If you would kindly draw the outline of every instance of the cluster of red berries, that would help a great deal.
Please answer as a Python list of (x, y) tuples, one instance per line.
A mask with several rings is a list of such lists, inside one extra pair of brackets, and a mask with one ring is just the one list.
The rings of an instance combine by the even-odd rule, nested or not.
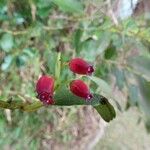
[[(36, 85), (36, 91), (38, 95), (38, 99), (46, 105), (53, 104), (54, 104), (54, 98), (53, 100), (54, 90), (54, 78), (50, 76), (44, 75), (42, 76), (41, 76)], [(94, 71), (93, 66), (89, 64), (89, 63), (84, 60), (80, 58), (75, 58), (71, 60), (70, 59), (69, 66), (70, 70), (74, 73), (76, 73), (82, 75), (91, 75)], [(70, 91), (77, 96), (78, 96), (86, 100), (90, 100), (93, 96), (90, 92), (89, 87), (83, 81), (78, 79), (79, 80), (73, 80), (70, 84)]]

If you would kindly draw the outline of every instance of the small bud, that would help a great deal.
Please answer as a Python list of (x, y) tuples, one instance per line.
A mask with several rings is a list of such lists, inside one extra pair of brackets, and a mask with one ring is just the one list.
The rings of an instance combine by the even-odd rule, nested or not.
[(93, 96), (90, 92), (90, 91), (87, 85), (81, 80), (73, 80), (70, 84), (70, 91), (77, 96), (84, 98), (86, 100), (90, 100)]
[(38, 95), (37, 98), (41, 99), (39, 100), (41, 101), (46, 105), (54, 104), (53, 96), (54, 90), (54, 79), (52, 77), (44, 75), (45, 76), (40, 77), (36, 85), (36, 91)]
[(91, 75), (94, 71), (94, 70), (93, 66), (89, 64), (89, 63), (84, 60), (80, 58), (75, 58), (71, 60), (70, 59), (69, 66), (70, 70), (75, 73), (83, 75)]

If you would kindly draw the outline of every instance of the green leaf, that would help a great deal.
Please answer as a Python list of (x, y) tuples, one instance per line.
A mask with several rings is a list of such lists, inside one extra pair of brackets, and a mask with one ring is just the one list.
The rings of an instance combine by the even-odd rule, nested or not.
[(23, 52), (27, 57), (32, 58), (33, 58), (36, 53), (36, 49), (29, 48), (25, 48), (24, 50), (23, 48)]
[(4, 62), (1, 64), (1, 68), (3, 72), (4, 71), (8, 70), (12, 63), (14, 57), (10, 55), (9, 55), (4, 58)]
[(112, 92), (111, 88), (108, 83), (104, 80), (100, 78), (94, 76), (90, 76), (92, 77), (89, 77), (92, 81), (96, 83), (101, 91), (106, 94), (110, 96), (108, 97), (112, 97)]
[(115, 46), (113, 46), (112, 41), (109, 46), (105, 51), (105, 55), (104, 53), (105, 59), (115, 59), (117, 55), (117, 52)]
[(108, 101), (105, 97), (101, 97), (101, 105), (95, 106), (94, 107), (101, 116), (106, 122), (108, 122), (114, 118), (115, 118), (116, 114), (114, 108), (113, 107)]
[(141, 77), (137, 77), (139, 86), (139, 94), (138, 92), (140, 99), (139, 104), (141, 109), (145, 114), (146, 119), (145, 124), (147, 131), (150, 132), (150, 81), (148, 81)]
[(21, 55), (17, 57), (16, 58), (16, 63), (17, 67), (21, 67), (25, 66), (26, 63), (28, 59), (26, 55)]
[(131, 32), (136, 34), (137, 32), (138, 34), (139, 28), (137, 24), (136, 24), (135, 20), (130, 18), (131, 19), (126, 20), (123, 25), (124, 25), (125, 32)]
[(121, 49), (123, 46), (123, 41), (121, 37), (122, 36), (114, 33), (111, 35), (112, 42), (115, 48), (117, 49)]
[(109, 97), (109, 98), (113, 99), (117, 107), (121, 112), (122, 110), (122, 109), (119, 103), (113, 95), (112, 92), (112, 90), (108, 83), (104, 80), (100, 78), (93, 76), (92, 76), (88, 78), (92, 79), (91, 80), (97, 84), (99, 88), (97, 88)]
[(73, 44), (77, 52), (80, 52), (82, 47), (81, 40), (81, 39), (83, 32), (81, 29), (77, 29), (77, 30), (74, 35), (73, 40)]
[(39, 15), (43, 20), (46, 16), (47, 18), (49, 14), (52, 9), (54, 4), (53, 5), (52, 0), (39, 0), (38, 2), (35, 0), (34, 4), (35, 3), (37, 7), (37, 15)]
[[(94, 52), (93, 49), (97, 49), (97, 42), (91, 38), (87, 39), (86, 40), (82, 42), (82, 48), (81, 46), (83, 52), (84, 51), (86, 54), (88, 51), (88, 56), (89, 54), (90, 53), (94, 53), (94, 55), (91, 56), (94, 56), (95, 54), (95, 50)], [(81, 40), (80, 39), (80, 41), (81, 41)]]
[(85, 101), (85, 99), (81, 98), (77, 96), (76, 96), (69, 91), (68, 92), (67, 88), (62, 89), (62, 88), (58, 90), (57, 91), (57, 92), (54, 97), (55, 101), (55, 105), (63, 106), (80, 105), (92, 105), (97, 111), (106, 122), (108, 122), (114, 118), (115, 118), (116, 114), (114, 109), (113, 107), (106, 98), (98, 94), (93, 94), (93, 99), (92, 97), (91, 101)]
[(108, 32), (100, 32), (98, 36), (99, 36), (98, 42), (96, 43), (98, 43), (97, 48), (97, 49), (96, 53), (99, 54), (103, 53), (105, 49), (109, 46), (111, 39), (111, 34)]
[(46, 62), (46, 67), (47, 71), (49, 74), (53, 74), (54, 76), (55, 72), (55, 65), (57, 57), (57, 53), (49, 52), (50, 51), (45, 51), (44, 56), (44, 58)]
[(122, 90), (124, 86), (126, 81), (125, 80), (125, 74), (123, 69), (118, 68), (115, 66), (112, 67), (112, 72), (114, 75), (116, 79), (116, 84), (120, 90)]
[(49, 14), (51, 10), (49, 6), (47, 7), (45, 7), (38, 10), (38, 13), (41, 18), (47, 17)]
[(0, 45), (2, 49), (6, 52), (9, 52), (12, 48), (14, 44), (14, 40), (12, 35), (7, 33), (5, 34), (4, 34), (0, 40)]
[(148, 133), (150, 133), (150, 118), (147, 118), (146, 123), (145, 121), (145, 126), (147, 130)]
[(107, 78), (110, 71), (110, 68), (108, 64), (104, 61), (97, 63), (95, 67), (96, 68), (95, 72), (95, 76), (104, 77), (102, 78)]
[(53, 0), (53, 1), (57, 6), (58, 4), (58, 6), (61, 10), (65, 12), (76, 13), (82, 13), (83, 9), (83, 7), (81, 3), (79, 1), (75, 0)]
[(134, 70), (139, 73), (140, 76), (141, 74), (141, 78), (143, 75), (146, 79), (150, 80), (150, 57), (146, 56), (138, 56), (130, 58), (129, 57), (128, 64), (128, 65), (132, 67), (133, 69)]
[(149, 116), (150, 112), (150, 81), (148, 81), (141, 77), (137, 77), (139, 86), (139, 94), (141, 101), (139, 103), (146, 115)]
[(139, 99), (138, 97), (137, 99), (138, 91), (138, 87), (136, 85), (130, 84), (128, 85), (128, 89), (129, 95), (130, 103), (132, 106), (136, 105)]

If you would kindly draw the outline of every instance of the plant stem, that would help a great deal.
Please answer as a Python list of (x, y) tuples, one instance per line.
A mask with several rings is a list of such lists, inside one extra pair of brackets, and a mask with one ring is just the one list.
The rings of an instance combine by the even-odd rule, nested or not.
[(14, 102), (16, 101), (12, 102), (8, 102), (0, 100), (0, 108), (9, 109), (14, 110), (15, 109), (19, 109), (23, 111), (30, 112), (34, 111), (38, 109), (44, 105), (40, 102), (35, 102), (31, 104), (22, 102)]
[(61, 52), (58, 52), (57, 57), (55, 68), (55, 74), (56, 82), (55, 86), (56, 88), (59, 84), (59, 80), (60, 82), (59, 78), (60, 80), (61, 66)]

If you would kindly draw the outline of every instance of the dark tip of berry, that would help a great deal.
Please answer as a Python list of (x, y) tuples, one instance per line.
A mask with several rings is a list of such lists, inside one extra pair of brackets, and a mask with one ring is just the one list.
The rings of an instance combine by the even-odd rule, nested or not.
[(90, 100), (94, 97), (93, 96), (92, 94), (88, 94), (86, 100)]
[(39, 98), (41, 102), (43, 102), (44, 105), (47, 105), (54, 104), (54, 102), (50, 93), (46, 92), (42, 92), (44, 93), (40, 93), (38, 96), (38, 98)]
[(49, 99), (44, 101), (43, 100), (43, 104), (46, 106), (54, 104), (54, 100), (53, 99)]
[(88, 75), (91, 75), (94, 71), (94, 70), (93, 66), (89, 66), (87, 72)]

